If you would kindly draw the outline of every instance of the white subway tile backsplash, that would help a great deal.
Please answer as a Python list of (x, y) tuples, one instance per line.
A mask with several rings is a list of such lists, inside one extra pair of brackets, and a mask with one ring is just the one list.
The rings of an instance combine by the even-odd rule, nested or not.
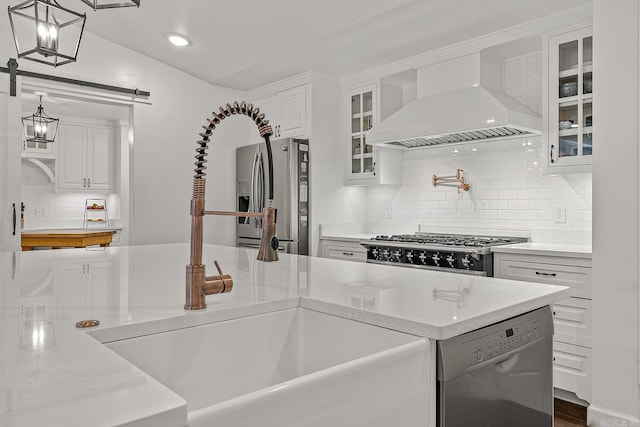
[[(368, 209), (367, 229), (371, 230), (382, 221), (388, 207), (392, 208), (393, 222), (400, 224), (411, 224), (420, 223), (422, 231), (505, 235), (529, 237), (533, 228), (590, 228), (592, 219), (591, 209), (592, 203), (591, 194), (592, 174), (577, 174), (565, 176), (545, 176), (539, 165), (534, 165), (529, 159), (540, 159), (542, 151), (541, 138), (532, 138), (523, 146), (522, 140), (477, 144), (475, 153), (462, 149), (454, 156), (445, 151), (440, 150), (437, 155), (424, 155), (431, 150), (405, 152), (404, 170), (405, 176), (413, 176), (420, 183), (389, 187), (371, 187), (368, 191)], [(471, 190), (467, 192), (448, 187), (434, 187), (430, 184), (432, 175), (452, 175), (458, 167), (463, 169), (466, 179), (471, 185)], [(563, 204), (566, 209), (566, 223), (553, 223), (553, 209), (556, 204)]]
[(489, 201), (489, 205), (491, 209), (499, 210), (508, 209), (509, 204), (509, 200), (491, 200)]
[(500, 210), (496, 213), (498, 213), (498, 219), (505, 220), (509, 220), (518, 218), (517, 217), (517, 211), (515, 210), (506, 209), (504, 210)]
[(515, 190), (499, 190), (498, 193), (498, 198), (502, 200), (507, 200), (516, 199), (517, 197), (517, 191)]
[(106, 202), (109, 209), (109, 222), (119, 221), (119, 198), (113, 194), (87, 193), (78, 192), (74, 193), (62, 192), (56, 192), (55, 186), (41, 170), (30, 162), (23, 161), (21, 165), (21, 200), (25, 207), (24, 216), (25, 229), (42, 228), (79, 228), (83, 227), (86, 199), (93, 198), (106, 198)]
[(517, 210), (528, 209), (528, 200), (509, 200), (508, 203), (508, 209), (513, 209)]

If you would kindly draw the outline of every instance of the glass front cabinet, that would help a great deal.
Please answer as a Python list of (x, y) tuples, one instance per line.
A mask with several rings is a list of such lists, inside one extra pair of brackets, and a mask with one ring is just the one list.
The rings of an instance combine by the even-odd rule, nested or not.
[(366, 134), (373, 126), (373, 95), (375, 91), (375, 85), (368, 88), (363, 88), (364, 92), (358, 92), (350, 94), (350, 140), (351, 138), (350, 150), (351, 172), (352, 177), (369, 178), (373, 177), (375, 173), (374, 151), (373, 146), (366, 144)]
[[(366, 144), (367, 132), (378, 122), (389, 107), (394, 111), (400, 108), (402, 104), (402, 89), (378, 80), (378, 82), (345, 91), (345, 101), (347, 113), (347, 167), (345, 183), (349, 185), (396, 184), (401, 183), (401, 154), (400, 150), (387, 149)], [(381, 105), (382, 101), (386, 105)]]
[(588, 27), (552, 36), (548, 40), (548, 68), (548, 80), (547, 84), (548, 108), (546, 117), (547, 153), (546, 167), (550, 173), (581, 172), (590, 171), (594, 139), (593, 134), (593, 48), (592, 29)]

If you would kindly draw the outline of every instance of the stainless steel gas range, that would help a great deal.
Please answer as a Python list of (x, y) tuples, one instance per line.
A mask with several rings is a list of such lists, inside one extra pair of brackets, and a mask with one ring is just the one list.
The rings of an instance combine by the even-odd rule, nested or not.
[(367, 262), (444, 271), (493, 277), (493, 256), (491, 250), (492, 246), (526, 242), (527, 238), (447, 234), (415, 233), (416, 234), (392, 235), (382, 235), (360, 242), (367, 250)]

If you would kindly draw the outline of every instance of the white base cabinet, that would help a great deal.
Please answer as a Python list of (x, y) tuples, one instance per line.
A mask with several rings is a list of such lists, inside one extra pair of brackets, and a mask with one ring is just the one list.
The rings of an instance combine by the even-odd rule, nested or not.
[(330, 240), (322, 239), (322, 257), (336, 259), (353, 261), (358, 262), (366, 262), (367, 256), (367, 250), (363, 246), (356, 242), (351, 242), (340, 240)]
[(592, 355), (591, 304), (591, 260), (582, 258), (558, 257), (504, 253), (494, 253), (494, 276), (500, 278), (567, 286), (571, 288), (571, 297), (553, 304), (554, 336), (553, 362), (554, 366), (554, 387), (572, 392), (585, 401), (591, 402), (591, 359)]
[(73, 124), (61, 124), (59, 130), (59, 140), (57, 170), (56, 174), (57, 188), (61, 190), (104, 191), (112, 190), (114, 186), (115, 166), (115, 136), (114, 128), (110, 127), (77, 125)]

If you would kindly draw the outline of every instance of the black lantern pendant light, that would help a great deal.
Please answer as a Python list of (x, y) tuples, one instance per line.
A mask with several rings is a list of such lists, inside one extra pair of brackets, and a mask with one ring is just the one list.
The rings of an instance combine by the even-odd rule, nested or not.
[(42, 104), (42, 96), (40, 96), (40, 104), (34, 114), (30, 116), (26, 116), (22, 118), (23, 128), (27, 142), (44, 143), (50, 143), (54, 142), (58, 129), (59, 119), (48, 116), (44, 111)]
[(55, 0), (28, 0), (13, 7), (9, 7), (8, 12), (14, 39), (18, 53), (18, 57), (54, 66), (62, 65), (76, 61), (79, 46), (87, 15), (78, 13), (63, 7)]
[(102, 9), (116, 8), (125, 7), (130, 7), (134, 6), (139, 7), (140, 5), (140, 0), (115, 1), (103, 0), (81, 0), (85, 3), (90, 6), (95, 10)]

